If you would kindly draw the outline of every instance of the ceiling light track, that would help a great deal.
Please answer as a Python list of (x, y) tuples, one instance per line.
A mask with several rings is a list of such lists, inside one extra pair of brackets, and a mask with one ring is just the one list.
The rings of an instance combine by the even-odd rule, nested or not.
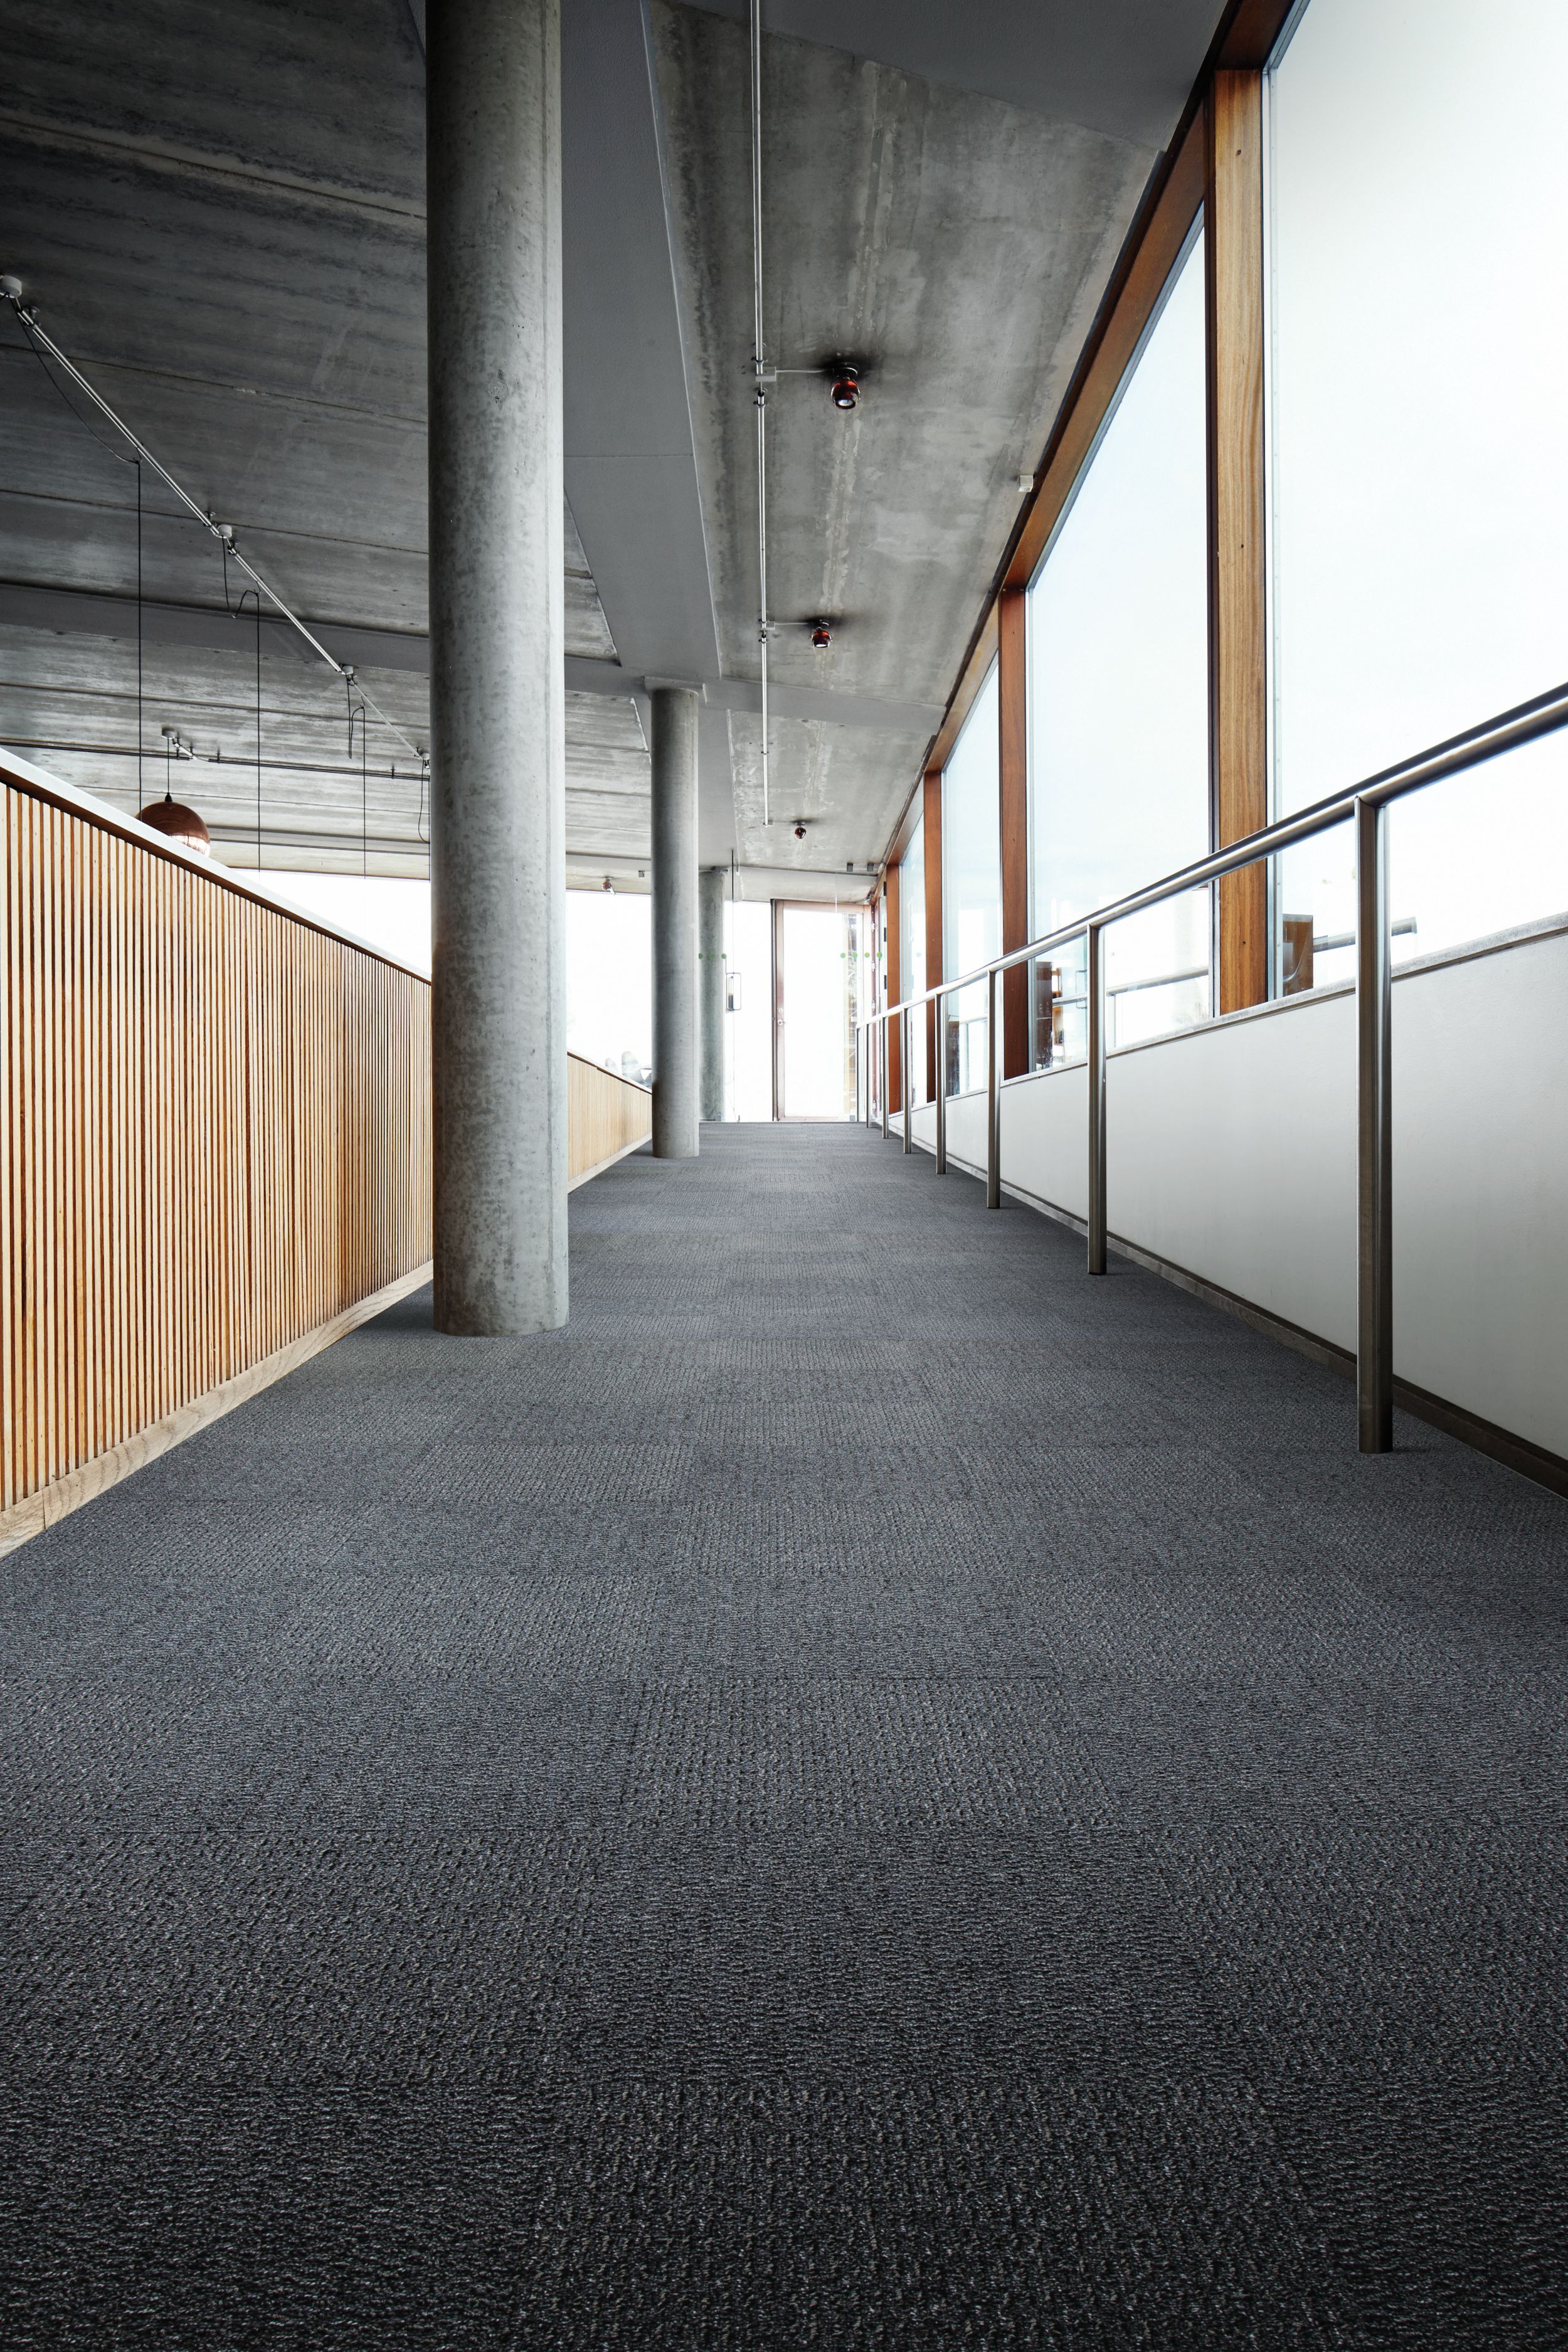
[[(197, 503), (38, 323), (36, 307), (24, 302), (22, 281), (13, 275), (0, 276), (0, 295), (10, 306), (29, 340), (54, 361), (146, 464), (153, 468), (195, 520), (220, 543), (226, 559), (230, 558), (314, 652), (341, 679), (353, 680), (353, 668), (338, 662), (238, 548), (231, 525), (218, 522)], [(426, 754), (356, 684), (356, 688), (370, 713), (422, 763)]]

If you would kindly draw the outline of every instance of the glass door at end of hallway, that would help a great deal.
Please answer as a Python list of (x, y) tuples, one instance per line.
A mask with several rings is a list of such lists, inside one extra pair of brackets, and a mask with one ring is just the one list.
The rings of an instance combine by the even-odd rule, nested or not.
[(848, 1120), (856, 1112), (855, 1032), (868, 985), (863, 964), (868, 934), (865, 909), (800, 902), (774, 901), (774, 1117), (780, 1120)]

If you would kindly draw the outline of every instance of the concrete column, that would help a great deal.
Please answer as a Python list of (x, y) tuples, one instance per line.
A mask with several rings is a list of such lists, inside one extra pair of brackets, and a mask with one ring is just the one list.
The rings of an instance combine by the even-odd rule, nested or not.
[(709, 867), (700, 877), (700, 975), (701, 1066), (701, 1118), (720, 1122), (724, 1117), (724, 1004), (723, 906), (726, 868)]
[(651, 689), (653, 730), (651, 772), (653, 1015), (654, 1073), (652, 1150), (656, 1157), (694, 1159), (699, 1151), (697, 778), (698, 696), (693, 688), (658, 685)]
[(435, 1271), (437, 1328), (457, 1335), (495, 1336), (553, 1328), (567, 1319), (560, 38), (559, 0), (446, 0), (427, 12), (427, 109)]

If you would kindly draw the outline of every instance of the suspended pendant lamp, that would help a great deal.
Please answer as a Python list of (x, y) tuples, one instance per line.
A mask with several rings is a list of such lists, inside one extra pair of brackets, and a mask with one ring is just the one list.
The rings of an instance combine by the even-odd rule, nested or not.
[(164, 835), (205, 855), (211, 854), (211, 837), (205, 823), (193, 808), (174, 799), (171, 792), (166, 791), (164, 800), (147, 803), (138, 813), (138, 820)]

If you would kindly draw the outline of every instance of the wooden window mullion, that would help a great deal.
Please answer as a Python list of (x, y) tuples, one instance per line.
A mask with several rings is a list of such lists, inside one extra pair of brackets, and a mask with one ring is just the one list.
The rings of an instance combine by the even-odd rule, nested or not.
[[(1267, 721), (1267, 589), (1265, 514), (1262, 74), (1223, 68), (1213, 76), (1208, 101), (1205, 239), (1207, 306), (1210, 697), (1213, 838), (1222, 848), (1268, 823)], [(1228, 1013), (1266, 1000), (1268, 971), (1267, 867), (1261, 863), (1221, 880), (1219, 887), (1219, 1012)]]
[[(931, 769), (925, 773), (923, 814), (926, 963), (926, 984), (931, 987), (943, 979), (942, 774), (940, 769)], [(935, 1003), (926, 1006), (926, 1037), (927, 1101), (935, 1100), (938, 1072), (938, 1045)]]
[[(999, 806), (1002, 950), (1005, 954), (1026, 945), (1029, 937), (1027, 782), (1027, 710), (1026, 654), (1026, 592), (1020, 587), (1005, 588), (1000, 598), (998, 656), (999, 738)], [(1028, 967), (1022, 964), (1008, 971), (1003, 980), (1004, 1076), (1025, 1076), (1029, 1068), (1028, 1007)]]

